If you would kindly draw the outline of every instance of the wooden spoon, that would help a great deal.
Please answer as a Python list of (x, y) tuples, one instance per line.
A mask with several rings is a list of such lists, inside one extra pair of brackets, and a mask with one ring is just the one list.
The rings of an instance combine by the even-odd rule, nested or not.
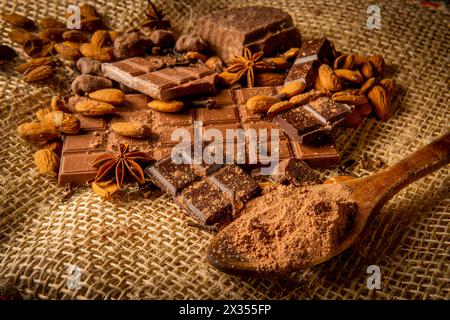
[[(450, 132), (443, 136), (391, 167), (372, 175), (365, 177), (346, 181), (338, 183), (350, 190), (352, 199), (357, 205), (358, 209), (352, 229), (339, 245), (327, 255), (315, 258), (307, 265), (302, 266), (306, 268), (316, 265), (328, 260), (344, 251), (356, 242), (368, 224), (384, 205), (388, 201), (403, 188), (414, 181), (450, 163)], [(290, 268), (267, 270), (267, 268), (261, 268), (263, 261), (253, 260), (239, 253), (239, 248), (234, 243), (233, 238), (228, 231), (233, 225), (245, 222), (246, 216), (244, 214), (216, 235), (212, 240), (208, 249), (207, 259), (217, 269), (228, 273), (240, 275), (279, 275), (294, 271)], [(326, 185), (310, 187), (310, 192), (318, 192), (328, 186)]]

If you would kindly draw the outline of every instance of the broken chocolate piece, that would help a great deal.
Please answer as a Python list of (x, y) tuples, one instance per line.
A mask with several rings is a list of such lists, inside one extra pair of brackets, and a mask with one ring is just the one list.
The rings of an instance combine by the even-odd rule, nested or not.
[(326, 38), (322, 38), (303, 42), (303, 43), (299, 53), (290, 70), (285, 80), (285, 85), (294, 81), (300, 81), (307, 84), (307, 87), (311, 87), (315, 79), (319, 65), (327, 61), (331, 61), (331, 43)]
[(116, 81), (128, 87), (137, 91), (148, 95), (155, 99), (162, 100), (169, 100), (190, 95), (215, 92), (214, 84), (216, 75), (215, 72), (202, 65), (180, 66), (164, 67), (168, 62), (166, 57), (135, 57), (115, 62), (102, 64), (102, 71), (105, 77)]
[(301, 43), (301, 38), (299, 30), (295, 27), (291, 15), (273, 7), (254, 6), (248, 7), (227, 9), (215, 12), (199, 18), (198, 22), (195, 29), (197, 34), (201, 36), (207, 43), (212, 50), (225, 61), (228, 62), (237, 55), (241, 54), (244, 48), (248, 48), (253, 52), (263, 51), (266, 56), (278, 51), (286, 50), (292, 47), (299, 47)]
[(180, 196), (176, 198), (177, 202), (192, 216), (203, 224), (210, 225), (218, 222), (232, 213), (232, 203), (230, 198), (208, 179), (203, 179), (203, 180), (190, 186), (183, 190)]
[(318, 173), (312, 169), (304, 162), (298, 159), (292, 158), (281, 161), (275, 169), (271, 177), (275, 181), (282, 184), (286, 184), (291, 183), (297, 186), (312, 183), (316, 184), (320, 182)]
[(346, 117), (352, 110), (351, 106), (344, 104), (336, 103), (327, 97), (321, 97), (306, 104), (279, 114), (272, 120), (276, 123), (293, 139), (301, 143), (310, 144), (316, 143), (321, 140), (327, 139), (333, 135), (336, 125)]

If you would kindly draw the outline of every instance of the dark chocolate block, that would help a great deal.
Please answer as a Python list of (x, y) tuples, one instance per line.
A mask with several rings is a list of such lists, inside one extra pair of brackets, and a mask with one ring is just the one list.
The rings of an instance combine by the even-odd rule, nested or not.
[(221, 191), (220, 188), (207, 179), (205, 179), (188, 187), (182, 191), (181, 195), (176, 198), (177, 202), (191, 215), (202, 223), (207, 225), (216, 223), (228, 216), (232, 213), (232, 203), (231, 198)]
[(326, 61), (331, 61), (331, 43), (325, 37), (320, 39), (310, 40), (303, 43), (299, 53), (290, 70), (285, 80), (285, 85), (294, 81), (300, 81), (306, 83), (307, 87), (311, 87), (315, 79), (318, 68), (320, 64)]
[(169, 155), (168, 157), (161, 159), (151, 166), (146, 168), (145, 172), (160, 189), (173, 195), (174, 196), (180, 192), (184, 188), (191, 184), (194, 181), (200, 178), (191, 167), (189, 164), (177, 164), (173, 163), (171, 158)]
[(166, 63), (166, 57), (135, 57), (115, 62), (102, 64), (102, 71), (104, 76), (137, 91), (148, 95), (155, 99), (162, 100), (169, 100), (190, 95), (205, 93), (214, 93), (216, 89), (214, 85), (216, 74), (205, 66), (200, 65), (180, 66), (163, 67)]
[(320, 183), (319, 174), (308, 166), (306, 163), (301, 160), (293, 158), (282, 160), (279, 164), (275, 169), (271, 177), (276, 182), (285, 184), (289, 183), (293, 183), (295, 185), (300, 185), (308, 183), (312, 183), (315, 184)]
[(210, 179), (224, 192), (228, 194), (233, 200), (239, 202), (244, 203), (253, 198), (255, 194), (259, 191), (259, 187), (254, 180), (239, 167), (235, 165), (227, 165), (215, 173), (211, 175)]
[(211, 49), (225, 61), (228, 62), (236, 55), (241, 54), (244, 48), (248, 48), (253, 52), (262, 51), (267, 55), (301, 45), (301, 38), (299, 30), (294, 26), (292, 18), (289, 14), (275, 8), (259, 6), (248, 7), (227, 9), (211, 13), (198, 19), (195, 32), (203, 38), (208, 44)]
[(333, 134), (335, 126), (347, 116), (352, 110), (351, 106), (344, 104), (336, 103), (327, 97), (321, 97), (306, 104), (282, 113), (274, 117), (273, 121), (279, 125), (291, 138), (302, 143), (310, 144), (316, 142), (321, 139), (330, 137)]

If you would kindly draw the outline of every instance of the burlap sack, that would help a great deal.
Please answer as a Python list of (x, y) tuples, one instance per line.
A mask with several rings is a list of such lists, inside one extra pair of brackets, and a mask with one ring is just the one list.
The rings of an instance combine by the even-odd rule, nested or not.
[[(51, 96), (67, 88), (67, 81), (73, 74), (63, 74), (50, 85), (27, 85), (14, 73), (14, 64), (0, 67), (1, 114), (0, 126), (1, 192), (0, 235), (0, 286), (17, 288), (23, 296), (42, 299), (60, 298), (93, 299), (168, 298), (285, 299), (289, 298), (352, 299), (380, 298), (385, 299), (450, 299), (449, 270), (449, 228), (450, 210), (448, 166), (411, 185), (390, 201), (368, 231), (362, 242), (339, 257), (305, 272), (281, 279), (242, 279), (221, 273), (209, 266), (205, 258), (205, 251), (211, 237), (209, 233), (185, 226), (187, 218), (166, 195), (146, 200), (129, 188), (122, 198), (104, 202), (87, 188), (80, 189), (69, 199), (64, 201), (65, 190), (56, 186), (55, 181), (38, 175), (32, 161), (35, 148), (17, 139), (16, 126), (33, 118), (33, 106), (38, 102), (48, 102)], [(385, 57), (399, 86), (394, 103), (396, 110), (392, 119), (385, 123), (369, 118), (358, 130), (346, 130), (337, 141), (344, 159), (362, 160), (349, 168), (323, 171), (324, 175), (349, 174), (364, 176), (376, 170), (371, 164), (382, 162), (391, 165), (448, 130), (450, 114), (449, 102), (449, 15), (445, 8), (432, 8), (419, 5), (420, 1), (375, 1), (381, 9), (381, 30), (368, 30), (366, 8), (374, 1), (243, 1), (221, 0), (211, 1), (157, 1), (159, 6), (179, 30), (190, 29), (196, 17), (217, 9), (257, 3), (279, 7), (292, 14), (304, 38), (327, 36), (340, 50), (365, 54), (380, 53)], [(144, 1), (102, 1), (95, 4), (114, 28), (122, 29), (143, 16)], [(69, 2), (52, 0), (24, 1), (0, 0), (0, 11), (17, 12), (36, 20), (45, 16), (61, 16)], [(369, 264), (381, 267), (381, 289), (368, 290), (367, 284)], [(0, 32), (3, 43), (10, 44), (7, 34), (11, 28), (1, 21)]]

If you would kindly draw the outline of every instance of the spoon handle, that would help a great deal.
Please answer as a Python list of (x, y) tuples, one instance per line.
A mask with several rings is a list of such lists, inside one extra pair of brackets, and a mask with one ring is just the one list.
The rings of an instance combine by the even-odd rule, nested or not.
[(367, 196), (372, 195), (378, 208), (380, 208), (404, 187), (416, 180), (450, 163), (450, 131), (436, 140), (415, 152), (396, 164), (376, 174), (360, 179), (359, 190), (365, 192)]

